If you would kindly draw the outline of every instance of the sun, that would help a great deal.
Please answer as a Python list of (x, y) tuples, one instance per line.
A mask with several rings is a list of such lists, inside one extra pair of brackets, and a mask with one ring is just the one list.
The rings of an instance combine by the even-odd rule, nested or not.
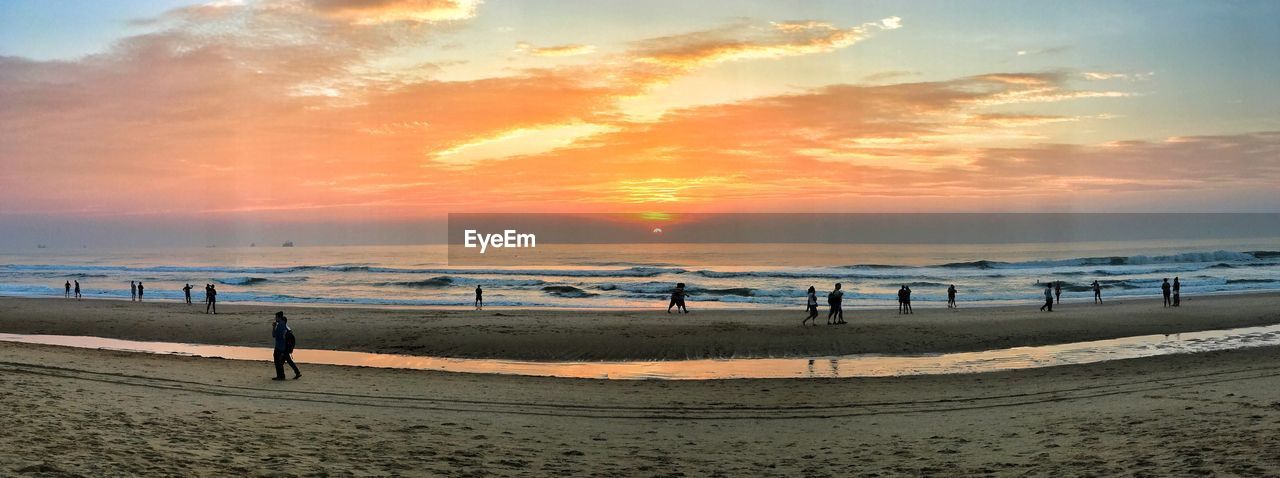
[(663, 230), (660, 228), (654, 228), (652, 232), (656, 235), (660, 235), (663, 234)]

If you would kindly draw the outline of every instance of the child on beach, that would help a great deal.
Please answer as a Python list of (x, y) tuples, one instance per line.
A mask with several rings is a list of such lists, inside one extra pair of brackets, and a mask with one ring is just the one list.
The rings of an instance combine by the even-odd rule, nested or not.
[(809, 286), (807, 293), (807, 310), (809, 314), (802, 322), (802, 327), (808, 321), (812, 320), (814, 325), (816, 326), (816, 318), (818, 315), (818, 305), (815, 286)]

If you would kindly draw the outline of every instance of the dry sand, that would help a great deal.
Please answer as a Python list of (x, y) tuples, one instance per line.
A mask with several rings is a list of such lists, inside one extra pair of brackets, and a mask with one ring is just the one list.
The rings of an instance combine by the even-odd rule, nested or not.
[[(273, 383), (268, 363), (0, 343), (0, 476), (881, 476), (1280, 475), (1280, 346), (986, 374), (859, 379), (676, 381), (602, 381), (303, 365), (302, 380)], [(955, 350), (1276, 323), (1277, 295), (1189, 299), (1180, 310), (1161, 310), (1157, 300), (1102, 306), (1072, 305), (1050, 315), (1023, 308), (964, 311), (922, 310), (913, 317), (898, 317), (891, 311), (857, 312), (848, 326), (800, 328), (796, 312), (707, 312), (676, 318), (653, 312), (469, 311), (381, 311), (342, 309), (288, 309), (309, 347), (479, 356), (503, 353), (534, 358), (683, 356)], [(182, 305), (94, 301), (0, 299), (0, 332), (82, 334), (135, 339), (261, 345), (273, 308), (241, 306), (215, 317), (191, 313)]]
[(271, 382), (270, 364), (0, 343), (0, 475), (79, 476), (887, 476), (1278, 475), (1280, 463), (1280, 347), (987, 374), (877, 379), (650, 382), (581, 380), (308, 366), (299, 381)]
[(222, 305), (218, 316), (202, 314), (203, 306), (172, 303), (89, 300), (0, 298), (0, 332), (35, 334), (82, 335), (138, 340), (253, 346), (270, 346), (269, 326), (275, 310), (285, 310), (303, 348), (460, 357), (503, 358), (538, 360), (600, 360), (810, 356), (874, 353), (894, 354), (969, 351), (1280, 323), (1280, 293), (1186, 298), (1180, 308), (1162, 308), (1159, 298), (1109, 302), (1100, 306), (1084, 303), (1063, 304), (1052, 313), (1038, 313), (1038, 305), (954, 310), (917, 308), (915, 315), (901, 316), (893, 310), (846, 311), (847, 326), (831, 326), (821, 325), (801, 328), (802, 310), (737, 311), (699, 310), (687, 315), (665, 314), (661, 308), (639, 311), (518, 310), (495, 308), (483, 310), (408, 310)]

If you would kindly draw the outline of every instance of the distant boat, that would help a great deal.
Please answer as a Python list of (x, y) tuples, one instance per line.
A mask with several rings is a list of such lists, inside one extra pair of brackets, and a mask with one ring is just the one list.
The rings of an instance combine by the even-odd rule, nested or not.
[(288, 240), (283, 243), (282, 247), (294, 247), (294, 243), (292, 241)]
[(256, 247), (256, 243), (252, 242), (251, 243), (249, 247)]
[(44, 244), (38, 244), (37, 247), (39, 249), (44, 249), (48, 247)]

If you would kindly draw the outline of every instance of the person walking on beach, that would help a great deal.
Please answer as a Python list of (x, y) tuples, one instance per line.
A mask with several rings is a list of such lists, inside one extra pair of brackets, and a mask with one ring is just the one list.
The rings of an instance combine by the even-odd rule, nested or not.
[[(833, 291), (829, 293), (828, 298), (829, 307), (830, 307), (827, 324), (830, 325), (838, 325), (847, 323), (843, 317), (842, 302), (844, 293), (841, 289), (842, 283), (836, 283)], [(836, 320), (833, 322), (833, 316)]]
[(1180, 282), (1178, 277), (1175, 277), (1172, 287), (1173, 299), (1172, 305), (1175, 307), (1180, 307)]
[(672, 292), (669, 305), (666, 313), (671, 313), (671, 308), (675, 307), (677, 313), (689, 313), (685, 304), (686, 291), (684, 283), (677, 283)]
[(1164, 278), (1161, 287), (1163, 298), (1163, 304), (1166, 308), (1171, 305), (1171, 287), (1169, 283), (1168, 278)]
[(81, 289), (80, 285), (77, 280), (74, 281), (74, 295), (77, 300), (81, 300)]
[(947, 290), (947, 294), (948, 298), (947, 307), (953, 309), (958, 307), (956, 303), (956, 297), (957, 291), (954, 285), (955, 284), (951, 284)]
[(477, 285), (475, 292), (475, 301), (474, 305), (476, 310), (482, 310), (483, 306), (483, 298), (482, 296), (483, 292), (481, 286)]
[(1046, 283), (1046, 287), (1044, 293), (1045, 302), (1040, 309), (1040, 311), (1044, 311), (1047, 309), (1048, 313), (1053, 311), (1053, 303), (1054, 305), (1052, 283)]
[(302, 374), (291, 356), (296, 344), (296, 340), (291, 330), (287, 325), (287, 319), (282, 311), (277, 311), (272, 325), (273, 331), (274, 346), (273, 357), (276, 374), (273, 380), (281, 381), (286, 379), (283, 367), (286, 362), (291, 367), (295, 374), (294, 379), (299, 379)]
[(1102, 304), (1101, 291), (1101, 287), (1098, 281), (1096, 279), (1092, 284), (1092, 288), (1094, 295), (1095, 304)]
[(186, 305), (192, 305), (191, 294), (192, 286), (187, 282), (182, 289), (184, 293), (185, 301)]
[(209, 314), (212, 310), (212, 314), (216, 315), (216, 310), (217, 292), (215, 287), (211, 284), (208, 284), (206, 291), (207, 299), (206, 310), (206, 314)]
[(1061, 286), (1061, 281), (1054, 281), (1054, 287), (1055, 303), (1060, 305), (1060, 299), (1062, 291)]
[(143, 282), (138, 282), (137, 287), (137, 298), (140, 303), (143, 299), (144, 287), (142, 283)]
[(64, 298), (70, 298), (71, 296), (71, 285), (70, 281), (66, 281), (65, 285), (64, 286)]
[(807, 322), (812, 320), (814, 325), (816, 326), (816, 318), (818, 315), (818, 304), (815, 287), (809, 286), (807, 293), (807, 306), (808, 315), (802, 322), (802, 326)]
[(898, 310), (898, 314), (903, 314), (905, 307), (905, 285), (897, 291)]
[(130, 284), (131, 290), (131, 301), (136, 301), (138, 297), (137, 296), (137, 286), (135, 282), (131, 280)]

